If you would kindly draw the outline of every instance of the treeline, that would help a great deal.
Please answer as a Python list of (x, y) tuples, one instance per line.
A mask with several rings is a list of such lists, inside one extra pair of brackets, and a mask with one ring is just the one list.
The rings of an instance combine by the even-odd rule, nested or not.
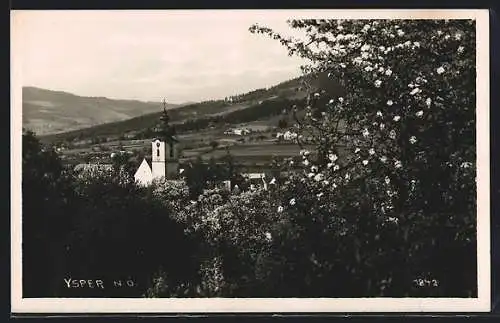
[[(181, 123), (174, 124), (177, 132), (180, 133), (192, 131), (198, 131), (212, 126), (216, 126), (226, 124), (233, 124), (249, 122), (279, 115), (283, 113), (283, 110), (289, 111), (293, 105), (299, 104), (304, 100), (275, 99), (277, 100), (272, 100), (266, 101), (259, 105), (255, 105), (245, 109), (238, 110), (222, 115), (193, 119), (189, 119)], [(147, 128), (135, 135), (135, 139), (146, 139), (154, 136), (154, 130), (151, 128)]]

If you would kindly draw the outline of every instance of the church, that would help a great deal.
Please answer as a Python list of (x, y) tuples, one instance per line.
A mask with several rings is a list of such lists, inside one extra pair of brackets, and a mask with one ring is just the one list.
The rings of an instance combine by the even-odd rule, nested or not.
[(179, 141), (176, 137), (175, 130), (169, 123), (169, 117), (165, 107), (161, 119), (161, 125), (157, 137), (152, 140), (151, 145), (151, 165), (145, 157), (134, 175), (135, 180), (139, 185), (148, 186), (154, 181), (162, 178), (171, 179), (176, 179), (179, 172), (179, 154), (180, 152), (178, 146)]
[[(157, 136), (151, 142), (151, 160), (144, 158), (134, 175), (134, 178), (137, 184), (143, 186), (149, 186), (156, 180), (164, 178), (168, 180), (177, 180), (180, 172), (179, 167), (179, 158), (180, 152), (179, 145), (179, 141), (176, 136), (175, 128), (168, 123), (170, 119), (166, 110), (164, 102), (163, 114), (160, 119), (161, 121), (160, 127), (157, 128)], [(251, 191), (261, 186), (264, 190), (268, 190), (268, 185), (273, 185), (275, 180), (269, 180), (264, 173), (243, 173), (242, 176), (248, 181)], [(227, 190), (232, 190), (233, 186), (230, 180), (226, 180), (222, 183)]]

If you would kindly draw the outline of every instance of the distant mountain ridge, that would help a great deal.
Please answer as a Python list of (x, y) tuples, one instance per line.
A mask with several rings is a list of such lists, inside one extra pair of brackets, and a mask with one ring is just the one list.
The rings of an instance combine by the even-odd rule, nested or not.
[[(111, 99), (104, 97), (85, 97), (62, 91), (49, 90), (36, 87), (23, 87), (22, 92), (22, 105), (23, 127), (34, 131), (39, 135), (44, 135), (53, 134), (86, 128), (106, 123), (121, 121), (147, 114), (162, 110), (162, 102), (145, 102), (137, 100), (125, 100)], [(166, 103), (168, 109), (180, 106), (180, 105)]]
[[(220, 100), (210, 100), (178, 106), (171, 109), (169, 113), (172, 123), (181, 131), (191, 128), (200, 130), (216, 124), (224, 123), (228, 125), (234, 123), (238, 123), (242, 120), (250, 121), (262, 119), (268, 119), (279, 113), (293, 101), (305, 98), (306, 92), (302, 86), (303, 76), (279, 83), (273, 87), (257, 89), (246, 93), (230, 96)], [(113, 140), (119, 137), (137, 137), (138, 134), (152, 131), (158, 123), (161, 111), (155, 110), (154, 112), (125, 120), (106, 123), (86, 128), (55, 134), (46, 135), (41, 138), (46, 142), (82, 140), (100, 137)]]

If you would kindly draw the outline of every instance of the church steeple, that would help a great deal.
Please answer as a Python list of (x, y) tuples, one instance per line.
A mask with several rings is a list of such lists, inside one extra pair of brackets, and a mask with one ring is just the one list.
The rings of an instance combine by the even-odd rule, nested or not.
[(153, 178), (165, 177), (170, 179), (176, 177), (178, 172), (178, 158), (179, 160), (178, 142), (175, 129), (170, 123), (170, 117), (167, 112), (165, 99), (163, 101), (163, 112), (160, 118), (161, 122), (159, 127), (157, 129), (157, 137), (152, 143), (152, 170)]
[(161, 122), (159, 134), (160, 134), (159, 139), (164, 141), (170, 144), (172, 142), (177, 142), (175, 127), (170, 124), (170, 117), (166, 109), (166, 102), (164, 98), (163, 103), (163, 112), (160, 118)]

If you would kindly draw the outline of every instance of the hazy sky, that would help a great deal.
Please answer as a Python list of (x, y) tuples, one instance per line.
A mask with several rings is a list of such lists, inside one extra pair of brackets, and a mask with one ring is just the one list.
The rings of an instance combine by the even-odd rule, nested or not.
[(16, 58), (22, 61), (22, 85), (33, 86), (71, 92), (78, 95), (159, 101), (165, 96), (167, 101), (176, 103), (218, 98), (276, 84), (300, 74), (300, 62), (298, 58), (289, 57), (285, 48), (267, 36), (249, 33), (248, 29), (251, 24), (258, 23), (286, 32), (290, 30), (285, 22), (288, 15), (284, 13), (241, 11), (26, 11), (14, 13), (12, 30), (20, 42), (22, 54)]

